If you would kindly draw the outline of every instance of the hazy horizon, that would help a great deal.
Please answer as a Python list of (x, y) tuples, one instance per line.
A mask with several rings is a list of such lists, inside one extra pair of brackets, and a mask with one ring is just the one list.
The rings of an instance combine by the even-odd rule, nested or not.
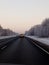
[(29, 29), (31, 29), (29, 28), (35, 25), (40, 24), (42, 24), (40, 23), (44, 20), (42, 19), (49, 18), (49, 6), (48, 8), (49, 4), (49, 0), (0, 0), (0, 25), (4, 28), (9, 28), (14, 31), (19, 33), (23, 33)]

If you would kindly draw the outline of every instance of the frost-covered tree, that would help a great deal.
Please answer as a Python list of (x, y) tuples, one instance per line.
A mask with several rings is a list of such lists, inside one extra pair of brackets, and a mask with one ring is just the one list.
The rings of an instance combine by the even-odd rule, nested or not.
[(44, 20), (41, 25), (43, 28), (42, 34), (43, 32), (42, 36), (45, 37), (49, 37), (49, 18), (48, 18)]
[(46, 18), (42, 23), (41, 25), (35, 25), (34, 27), (30, 27), (32, 28), (27, 32), (28, 35), (32, 35), (40, 37), (49, 37), (49, 18)]
[(49, 28), (49, 18), (47, 18), (42, 22), (42, 26), (48, 26)]
[(32, 27), (28, 30), (30, 31), (26, 31), (25, 34), (28, 35), (34, 35), (34, 27)]

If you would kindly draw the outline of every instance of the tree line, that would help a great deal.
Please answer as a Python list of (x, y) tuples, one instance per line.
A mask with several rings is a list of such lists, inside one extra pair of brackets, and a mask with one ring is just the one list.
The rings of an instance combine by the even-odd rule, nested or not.
[(15, 35), (18, 34), (9, 29), (4, 29), (0, 24), (0, 36), (6, 36)]
[(26, 35), (36, 36), (41, 37), (49, 37), (49, 18), (46, 18), (45, 21), (44, 19), (40, 25), (36, 25), (32, 27), (31, 28), (30, 30), (25, 32)]

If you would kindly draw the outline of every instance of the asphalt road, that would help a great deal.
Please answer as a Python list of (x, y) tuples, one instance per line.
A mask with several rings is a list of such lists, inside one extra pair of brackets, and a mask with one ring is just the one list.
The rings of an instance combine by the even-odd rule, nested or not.
[(19, 64), (26, 64), (39, 65), (49, 65), (49, 55), (47, 54), (37, 47), (31, 42), (25, 38), (18, 38), (20, 39), (15, 39), (17, 40), (13, 41), (13, 43), (9, 43), (11, 44), (5, 48), (6, 49), (2, 48), (2, 52), (0, 52), (0, 63), (6, 63)]

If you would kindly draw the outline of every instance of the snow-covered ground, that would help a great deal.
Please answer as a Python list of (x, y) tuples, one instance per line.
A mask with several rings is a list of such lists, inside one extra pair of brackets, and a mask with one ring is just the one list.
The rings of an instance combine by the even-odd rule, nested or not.
[(32, 39), (34, 39), (38, 41), (43, 43), (44, 44), (49, 45), (49, 38), (40, 38), (33, 36), (26, 36)]
[(3, 39), (11, 38), (12, 37), (16, 37), (18, 35), (14, 35), (10, 36), (0, 36), (0, 40)]

